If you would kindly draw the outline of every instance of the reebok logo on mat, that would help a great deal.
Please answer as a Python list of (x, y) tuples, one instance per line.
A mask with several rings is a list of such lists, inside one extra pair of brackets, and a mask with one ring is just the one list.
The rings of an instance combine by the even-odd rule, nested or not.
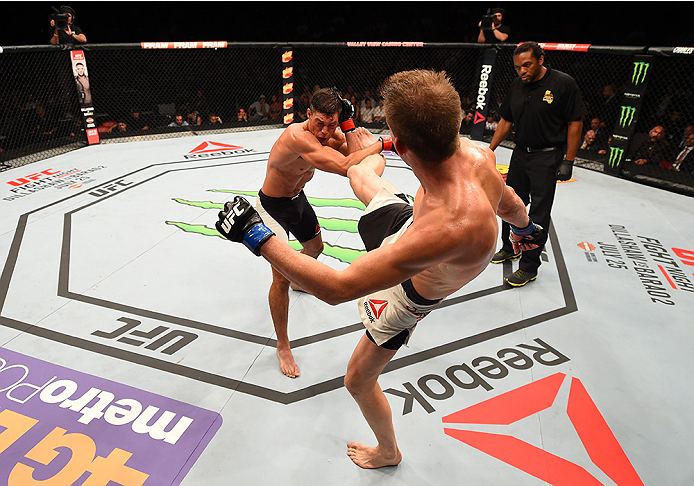
[(218, 151), (237, 150), (243, 148), (243, 147), (225, 144), (217, 142), (205, 141), (195, 148), (188, 153), (194, 154), (209, 153)]
[[(605, 486), (600, 481), (579, 465), (550, 452), (509, 435), (458, 429), (444, 427), (444, 433), (458, 440), (554, 486)], [(618, 486), (644, 486), (620, 445), (579, 379), (571, 378), (566, 413), (591, 461)], [(485, 424), (495, 426), (510, 425), (532, 415), (551, 408), (555, 403), (566, 377), (564, 373), (558, 373), (441, 418), (444, 424)], [(554, 412), (563, 413), (556, 404)], [(568, 438), (574, 434), (562, 434)]]

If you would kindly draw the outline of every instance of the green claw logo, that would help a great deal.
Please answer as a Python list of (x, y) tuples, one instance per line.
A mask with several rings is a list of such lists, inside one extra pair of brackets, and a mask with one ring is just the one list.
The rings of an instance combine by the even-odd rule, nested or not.
[(625, 150), (617, 147), (610, 147), (609, 165), (613, 168), (621, 163), (622, 158)]
[(620, 127), (625, 128), (631, 125), (634, 119), (636, 108), (629, 106), (621, 106)]
[(632, 77), (632, 82), (635, 86), (645, 81), (647, 72), (651, 63), (643, 62), (634, 62), (633, 72)]
[[(366, 253), (364, 249), (351, 248), (334, 245), (324, 242), (324, 254), (337, 259), (344, 263), (349, 264), (362, 254)], [(348, 198), (331, 199), (327, 198), (315, 198), (309, 197), (308, 201), (314, 208), (327, 207), (352, 208), (364, 210), (365, 206), (358, 199)], [(319, 223), (323, 229), (351, 233), (358, 233), (358, 220), (335, 218), (326, 218), (318, 217)], [(171, 221), (166, 221), (166, 224), (175, 226), (187, 233), (193, 233), (205, 236), (214, 236), (223, 238), (214, 227), (201, 224), (193, 224)], [(222, 209), (225, 202), (197, 201), (191, 201), (179, 198), (172, 198), (177, 203), (204, 209)], [(244, 191), (213, 189), (209, 192), (226, 193), (251, 197), (257, 197), (257, 191)], [(297, 240), (290, 240), (289, 245), (300, 251), (302, 247)]]

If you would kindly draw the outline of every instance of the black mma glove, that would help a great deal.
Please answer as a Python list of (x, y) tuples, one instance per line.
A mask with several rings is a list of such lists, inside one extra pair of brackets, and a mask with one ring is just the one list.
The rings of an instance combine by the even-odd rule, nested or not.
[(260, 248), (270, 237), (276, 235), (265, 225), (257, 212), (246, 199), (240, 196), (236, 196), (231, 202), (227, 201), (224, 206), (224, 210), (218, 213), (219, 220), (214, 224), (219, 233), (231, 241), (243, 243), (248, 248), (257, 256), (260, 256)]
[(341, 113), (339, 117), (339, 126), (343, 133), (347, 133), (355, 130), (356, 129), (353, 118), (355, 114), (355, 108), (349, 100), (344, 99), (340, 99), (342, 104), (342, 108)]
[(379, 138), (379, 140), (382, 145), (382, 151), (390, 151), (396, 154), (398, 154), (394, 145), (391, 137), (389, 136), (383, 136)]
[[(525, 228), (519, 228), (511, 224), (510, 223), (511, 234), (509, 238), (514, 247), (514, 252), (517, 253), (516, 247), (521, 244), (535, 244), (540, 248), (544, 246), (548, 238), (548, 234), (541, 226), (534, 223), (531, 219), (530, 222)], [(519, 239), (514, 239), (513, 236), (514, 235), (523, 237)]]
[(556, 179), (559, 181), (566, 181), (571, 179), (572, 173), (573, 161), (571, 161), (564, 159), (558, 167), (556, 173)]

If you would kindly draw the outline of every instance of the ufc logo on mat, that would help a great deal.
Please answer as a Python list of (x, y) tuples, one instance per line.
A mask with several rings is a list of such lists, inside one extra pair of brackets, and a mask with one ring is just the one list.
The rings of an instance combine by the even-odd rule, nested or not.
[[(601, 482), (582, 467), (563, 458), (509, 435), (449, 428), (444, 428), (444, 433), (456, 439), (554, 486), (604, 486)], [(576, 377), (571, 379), (566, 413), (591, 461), (618, 486), (644, 486), (642, 482), (607, 424), (581, 382)], [(495, 426), (509, 425), (553, 406), (566, 377), (564, 373), (558, 373), (441, 418), (444, 424), (485, 424)]]

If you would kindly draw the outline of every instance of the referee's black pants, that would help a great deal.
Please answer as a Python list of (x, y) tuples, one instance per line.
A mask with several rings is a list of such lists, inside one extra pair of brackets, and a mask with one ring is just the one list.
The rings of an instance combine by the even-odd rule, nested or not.
[[(563, 160), (563, 150), (559, 149), (547, 152), (539, 152), (529, 153), (520, 148), (515, 148), (512, 154), (506, 181), (508, 186), (512, 187), (517, 194), (527, 206), (530, 202), (529, 215), (533, 222), (542, 226), (545, 230), (549, 231), (550, 216), (556, 189), (556, 171), (559, 165)], [(523, 251), (522, 257), (518, 267), (525, 272), (536, 273), (541, 263), (542, 247), (527, 251)], [(512, 246), (509, 240), (510, 227), (508, 223), (502, 221), (501, 237), (504, 250), (512, 252)]]

